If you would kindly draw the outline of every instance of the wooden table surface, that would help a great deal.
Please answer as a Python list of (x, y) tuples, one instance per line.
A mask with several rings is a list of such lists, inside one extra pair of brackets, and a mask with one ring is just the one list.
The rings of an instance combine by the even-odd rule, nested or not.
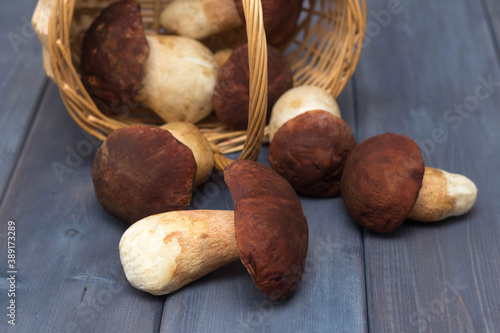
[[(343, 116), (352, 127), (358, 142), (382, 132), (397, 132), (411, 137), (419, 143), (427, 165), (466, 175), (477, 184), (479, 195), (474, 209), (466, 215), (440, 223), (425, 225), (409, 221), (391, 235), (381, 235), (365, 230), (350, 219), (340, 198), (326, 199), (300, 198), (310, 226), (310, 240), (307, 264), (302, 283), (293, 298), (282, 304), (272, 303), (255, 287), (242, 265), (234, 262), (167, 297), (155, 297), (135, 289), (126, 281), (119, 259), (118, 242), (127, 225), (107, 213), (96, 201), (91, 178), (93, 156), (99, 143), (84, 133), (69, 116), (61, 101), (57, 87), (44, 76), (40, 46), (29, 25), (35, 0), (2, 1), (0, 19), (0, 332), (398, 332), (500, 332), (500, 130), (500, 2), (496, 0), (442, 0), (438, 1), (394, 0), (368, 0), (368, 35), (356, 73), (339, 98)], [(219, 172), (194, 197), (193, 208), (233, 209), (232, 200)], [(14, 221), (16, 228), (16, 326), (7, 324), (9, 282), (7, 244), (8, 221)], [(261, 162), (268, 163), (266, 146), (261, 153)]]

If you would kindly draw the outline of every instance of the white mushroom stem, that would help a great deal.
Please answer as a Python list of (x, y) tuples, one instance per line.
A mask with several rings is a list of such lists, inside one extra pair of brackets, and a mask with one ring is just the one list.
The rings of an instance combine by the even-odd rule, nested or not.
[(138, 91), (137, 97), (167, 122), (178, 122), (183, 121), (195, 123), (209, 115), (212, 110), (212, 98), (218, 72), (218, 66), (214, 56), (210, 50), (199, 42), (185, 37), (159, 35), (148, 35), (147, 40), (150, 47), (150, 54), (146, 62), (146, 71), (142, 89)]
[(229, 30), (242, 25), (243, 23), (240, 18), (235, 5), (234, 0), (174, 0), (167, 5), (161, 14), (160, 18), (160, 22), (163, 27), (169, 31), (172, 31), (182, 36), (198, 39), (204, 38), (217, 33)]
[(196, 179), (195, 177), (194, 186), (196, 187), (206, 181), (213, 169), (214, 165), (214, 156), (212, 147), (206, 138), (196, 126), (190, 123), (184, 122), (176, 122), (163, 125), (161, 128), (168, 130), (176, 139), (191, 149), (195, 158), (197, 166)]
[(275, 134), (285, 123), (299, 115), (306, 112), (316, 110), (323, 110), (341, 118), (341, 113), (338, 105), (333, 96), (324, 90), (318, 87), (308, 86), (300, 86), (289, 90), (279, 98), (273, 107), (269, 124), (270, 138), (271, 142)]
[(430, 222), (439, 221), (451, 216), (457, 216), (462, 215), (471, 210), (475, 203), (477, 196), (477, 188), (473, 181), (462, 175), (450, 173), (439, 169), (426, 167), (423, 179), (422, 187), (419, 192), (418, 198), (408, 218), (414, 220), (422, 222)]
[(127, 279), (136, 288), (158, 296), (171, 293), (191, 282), (224, 265), (239, 258), (238, 250), (236, 244), (234, 226), (234, 211), (191, 210), (189, 211), (176, 211), (151, 216), (134, 223), (123, 235), (119, 244), (120, 257)]

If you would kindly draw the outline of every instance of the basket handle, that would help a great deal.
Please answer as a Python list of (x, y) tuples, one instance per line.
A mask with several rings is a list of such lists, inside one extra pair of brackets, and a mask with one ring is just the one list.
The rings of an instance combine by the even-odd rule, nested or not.
[[(242, 0), (243, 7), (246, 20), (246, 26), (248, 45), (249, 73), (250, 80), (249, 91), (250, 96), (247, 135), (243, 150), (239, 159), (257, 160), (264, 138), (264, 131), (266, 122), (267, 106), (268, 77), (267, 56), (267, 44), (264, 27), (261, 0)], [(219, 150), (214, 151), (215, 167), (221, 171), (233, 161), (223, 155)]]

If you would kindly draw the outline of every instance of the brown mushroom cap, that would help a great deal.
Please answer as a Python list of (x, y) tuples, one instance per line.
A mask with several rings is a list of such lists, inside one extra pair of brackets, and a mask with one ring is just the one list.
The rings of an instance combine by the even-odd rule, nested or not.
[(409, 214), (417, 199), (424, 173), (424, 164), (419, 147), (411, 138), (392, 133), (386, 133), (369, 138), (358, 145), (347, 159), (341, 181), (341, 189), (344, 202), (351, 216), (360, 224), (377, 232), (389, 232), (399, 227)]
[[(303, 0), (262, 0), (262, 5), (264, 26), (268, 43), (277, 46), (284, 44), (291, 38), (297, 27), (297, 23), (302, 7)], [(243, 8), (243, 4), (241, 0), (235, 0), (236, 6), (241, 20), (245, 23), (245, 17)]]
[(135, 1), (121, 1), (108, 6), (92, 24), (85, 35), (82, 46), (81, 65), (82, 82), (89, 93), (97, 103), (99, 107), (119, 109), (123, 104), (130, 105), (141, 86), (145, 73), (144, 67), (150, 50), (144, 33), (140, 7)]
[(191, 201), (193, 184), (196, 175), (197, 167), (192, 151), (186, 146), (178, 141), (166, 130), (150, 127), (132, 126), (114, 131), (103, 143), (99, 148), (94, 159), (92, 177), (98, 202), (110, 213), (128, 222), (133, 223), (145, 217), (155, 214), (169, 211), (187, 209)]
[(345, 161), (356, 145), (354, 136), (348, 124), (340, 118), (322, 110), (312, 110), (304, 113), (289, 120), (277, 131), (270, 145), (269, 156), (271, 167), (291, 183), (295, 190), (304, 194), (321, 197), (331, 197), (340, 193), (340, 180), (344, 167)]
[[(213, 98), (213, 104), (216, 115), (228, 128), (235, 130), (241, 130), (246, 129), (248, 124), (249, 102), (250, 97), (249, 92), (249, 74), (248, 45), (245, 44), (234, 51), (219, 72)], [(268, 46), (268, 100), (267, 121), (269, 119), (273, 106), (282, 94), (293, 87), (293, 74), (287, 61), (281, 53), (275, 48)]]
[(235, 206), (235, 233), (241, 261), (245, 266), (259, 289), (272, 299), (283, 299), (288, 297), (298, 288), (304, 269), (308, 245), (308, 228), (307, 221), (303, 214), (300, 202), (295, 192), (288, 182), (270, 168), (256, 162), (245, 160), (237, 160), (224, 169), (224, 178), (231, 191)]

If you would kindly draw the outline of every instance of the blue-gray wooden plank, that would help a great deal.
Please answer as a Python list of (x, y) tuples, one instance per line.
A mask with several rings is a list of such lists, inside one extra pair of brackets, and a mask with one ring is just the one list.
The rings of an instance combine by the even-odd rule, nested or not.
[(407, 222), (391, 235), (380, 235), (365, 230), (365, 257), (369, 330), (376, 332), (496, 332), (500, 326), (500, 216), (498, 206), (500, 191), (498, 172), (500, 168), (499, 132), (500, 120), (500, 72), (498, 58), (490, 32), (490, 27), (480, 0), (402, 1), (396, 7), (394, 1), (374, 0), (368, 2), (368, 38), (355, 76), (359, 122), (358, 135), (363, 139), (384, 132), (390, 131), (407, 135), (417, 140), (422, 150), (426, 164), (468, 176), (478, 185), (479, 193), (476, 205), (470, 214), (439, 223), (423, 224)]
[(485, 10), (489, 19), (492, 28), (492, 32), (496, 41), (496, 45), (497, 53), (500, 53), (500, 2), (495, 0), (483, 0), (485, 5)]
[(0, 129), (1, 136), (0, 143), (0, 202), (15, 164), (24, 139), (31, 123), (44, 87), (47, 80), (41, 65), (41, 48), (30, 23), (32, 13), (36, 4), (36, 1), (19, 0), (21, 1), (6, 1), (2, 3), (2, 10), (0, 10)]
[[(350, 223), (349, 218), (342, 208), (342, 198), (322, 199), (301, 197), (304, 213), (308, 219), (310, 235), (308, 257), (305, 272), (300, 287), (292, 298), (283, 303), (272, 302), (255, 287), (250, 276), (240, 262), (235, 262), (166, 297), (161, 332), (329, 332), (367, 332), (362, 239), (359, 227)], [(221, 173), (217, 173), (208, 184), (200, 189), (202, 194), (194, 198), (193, 208), (226, 209), (234, 209), (230, 193), (224, 184)], [(348, 85), (339, 100), (340, 107), (347, 122), (354, 127), (355, 119), (353, 103), (352, 86)], [(259, 161), (268, 165), (268, 148), (264, 146)]]
[(96, 200), (91, 179), (91, 165), (98, 142), (83, 133), (69, 115), (61, 101), (57, 88), (52, 82), (42, 102), (0, 211), (1, 232), (4, 236), (7, 231), (7, 221), (11, 220), (16, 223), (16, 327), (7, 324), (7, 291), (10, 287), (6, 279), (7, 263), (6, 238), (0, 239), (0, 264), (0, 288), (2, 313), (0, 323), (0, 332), (159, 332), (164, 299), (140, 292), (129, 285), (125, 277), (119, 260), (118, 245), (121, 236), (128, 225), (112, 217), (100, 207)]

